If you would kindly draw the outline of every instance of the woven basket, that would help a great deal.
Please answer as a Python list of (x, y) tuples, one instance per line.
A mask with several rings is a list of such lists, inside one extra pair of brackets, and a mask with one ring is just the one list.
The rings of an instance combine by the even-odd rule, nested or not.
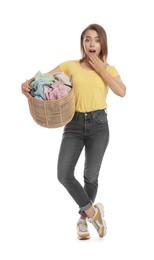
[(61, 127), (65, 125), (70, 122), (74, 115), (75, 111), (75, 102), (74, 89), (72, 88), (68, 95), (60, 99), (47, 101), (38, 100), (35, 98), (29, 98), (28, 101), (30, 111), (31, 115), (37, 124), (38, 124), (43, 127), (50, 128), (56, 128)]

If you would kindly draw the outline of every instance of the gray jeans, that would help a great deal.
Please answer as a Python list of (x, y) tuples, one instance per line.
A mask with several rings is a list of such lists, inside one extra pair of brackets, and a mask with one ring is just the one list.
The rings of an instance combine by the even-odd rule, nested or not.
[[(84, 113), (76, 112), (71, 122), (67, 124), (64, 128), (63, 136), (59, 154), (58, 163), (58, 179), (64, 186), (73, 198), (78, 205), (80, 209), (79, 213), (82, 215), (86, 215), (84, 211), (91, 207), (95, 199), (97, 193), (98, 185), (98, 178), (101, 165), (104, 154), (108, 143), (109, 137), (109, 132), (107, 116), (105, 109), (92, 112)], [(85, 154), (84, 177), (84, 188), (75, 177), (74, 174), (75, 167), (80, 155), (82, 150), (85, 146)]]

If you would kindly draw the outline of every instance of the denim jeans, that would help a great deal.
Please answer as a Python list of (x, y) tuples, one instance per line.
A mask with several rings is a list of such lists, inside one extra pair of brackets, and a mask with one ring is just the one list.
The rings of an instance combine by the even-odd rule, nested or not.
[[(61, 182), (78, 205), (80, 209), (79, 212), (81, 215), (85, 215), (84, 211), (91, 207), (95, 199), (97, 193), (98, 185), (98, 178), (101, 165), (102, 161), (106, 148), (108, 144), (109, 136), (109, 130), (106, 109), (90, 112), (84, 113), (76, 112), (73, 118), (64, 128), (63, 136), (60, 149), (58, 160), (58, 180)], [(85, 148), (85, 156), (84, 175), (83, 173), (84, 181), (84, 188), (74, 176), (75, 167), (80, 155), (83, 148)]]

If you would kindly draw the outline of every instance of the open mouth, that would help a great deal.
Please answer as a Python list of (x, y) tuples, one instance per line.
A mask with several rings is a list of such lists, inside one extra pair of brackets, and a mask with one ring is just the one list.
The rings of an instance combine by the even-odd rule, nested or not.
[(95, 55), (96, 51), (97, 50), (89, 50), (90, 53), (94, 53)]

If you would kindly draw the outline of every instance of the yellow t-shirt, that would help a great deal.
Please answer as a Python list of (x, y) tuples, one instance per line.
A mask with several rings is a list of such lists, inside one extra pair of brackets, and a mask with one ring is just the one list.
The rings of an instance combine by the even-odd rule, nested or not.
[[(108, 88), (100, 76), (93, 70), (86, 69), (81, 66), (80, 61), (81, 60), (73, 60), (71, 61), (67, 61), (59, 65), (61, 69), (70, 79), (74, 88), (75, 92), (76, 107), (76, 111), (81, 112), (88, 112), (103, 109), (107, 107), (106, 101), (106, 97), (108, 92)], [(116, 76), (120, 74), (117, 71), (114, 66), (107, 65), (106, 69), (112, 76)]]

